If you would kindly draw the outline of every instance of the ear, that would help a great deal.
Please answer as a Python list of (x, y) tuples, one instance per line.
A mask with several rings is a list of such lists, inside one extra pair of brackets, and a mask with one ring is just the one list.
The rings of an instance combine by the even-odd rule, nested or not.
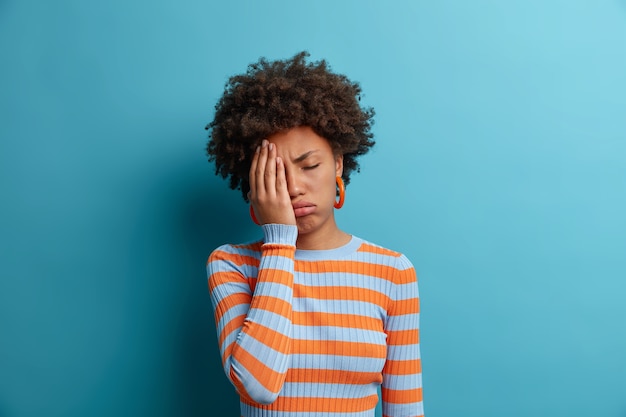
[(341, 177), (343, 172), (343, 156), (342, 154), (335, 156), (336, 170), (336, 176), (337, 176)]

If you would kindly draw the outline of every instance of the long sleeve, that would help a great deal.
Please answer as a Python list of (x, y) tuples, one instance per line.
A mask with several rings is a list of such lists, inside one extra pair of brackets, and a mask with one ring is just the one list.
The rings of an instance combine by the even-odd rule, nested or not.
[(294, 273), (295, 242), (297, 235), (297, 227), (271, 224), (264, 225), (265, 243), (260, 246), (260, 253), (252, 247), (246, 248), (225, 245), (215, 250), (209, 258), (207, 265), (210, 295), (213, 306), (222, 361), (226, 374), (244, 400), (262, 404), (272, 403), (281, 391), (289, 365), (292, 331), (292, 308)]
[(264, 225), (265, 241), (241, 245), (225, 245), (212, 252), (207, 265), (209, 288), (214, 309), (219, 345), (225, 372), (240, 395), (241, 417), (357, 417), (372, 416), (379, 398), (377, 391), (382, 383), (382, 408), (384, 417), (423, 417), (422, 387), (419, 342), (419, 300), (416, 273), (410, 261), (401, 253), (386, 249), (354, 237), (344, 246), (327, 250), (296, 250), (297, 229), (282, 225)]
[(416, 417), (423, 416), (421, 361), (419, 343), (419, 298), (416, 272), (407, 257), (401, 256), (391, 292), (391, 299), (385, 326), (385, 332), (387, 336), (387, 357), (383, 373), (382, 397), (383, 401), (383, 417), (407, 416)]

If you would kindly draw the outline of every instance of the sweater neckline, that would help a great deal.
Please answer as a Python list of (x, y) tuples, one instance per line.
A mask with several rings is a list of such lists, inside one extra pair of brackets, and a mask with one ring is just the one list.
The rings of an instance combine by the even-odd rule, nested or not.
[(304, 260), (308, 261), (319, 260), (327, 260), (344, 258), (353, 253), (360, 247), (363, 241), (359, 238), (352, 235), (350, 241), (346, 244), (337, 248), (325, 250), (314, 250), (296, 249), (295, 258), (297, 260)]

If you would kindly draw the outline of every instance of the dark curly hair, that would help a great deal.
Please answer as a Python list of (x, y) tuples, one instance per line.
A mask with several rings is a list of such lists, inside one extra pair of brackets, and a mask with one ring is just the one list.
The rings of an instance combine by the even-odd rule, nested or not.
[(276, 133), (300, 126), (310, 126), (316, 134), (327, 140), (336, 154), (343, 155), (343, 180), (348, 185), (352, 171), (359, 171), (357, 157), (368, 152), (374, 143), (371, 127), (373, 123), (374, 109), (360, 106), (361, 88), (358, 83), (350, 81), (346, 76), (332, 73), (326, 61), (307, 62), (308, 53), (304, 51), (287, 60), (268, 61), (264, 58), (248, 66), (246, 73), (230, 77), (225, 86), (224, 93), (216, 105), (214, 119), (205, 127), (209, 132), (209, 140), (206, 148), (209, 162), (215, 162), (216, 174), (229, 179), (229, 188), (241, 190), (244, 200), (248, 201), (247, 194), (249, 190), (249, 171), (254, 150), (262, 140)]

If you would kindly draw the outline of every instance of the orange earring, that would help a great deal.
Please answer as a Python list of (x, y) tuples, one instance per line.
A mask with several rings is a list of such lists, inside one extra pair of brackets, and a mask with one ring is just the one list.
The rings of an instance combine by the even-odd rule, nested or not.
[(254, 210), (251, 204), (249, 210), (250, 212), (250, 216), (253, 221), (256, 225), (260, 225), (260, 223), (256, 217), (255, 214)]
[(341, 176), (337, 176), (336, 179), (338, 189), (339, 193), (339, 200), (334, 202), (334, 208), (339, 209), (343, 206), (345, 198), (345, 186)]

